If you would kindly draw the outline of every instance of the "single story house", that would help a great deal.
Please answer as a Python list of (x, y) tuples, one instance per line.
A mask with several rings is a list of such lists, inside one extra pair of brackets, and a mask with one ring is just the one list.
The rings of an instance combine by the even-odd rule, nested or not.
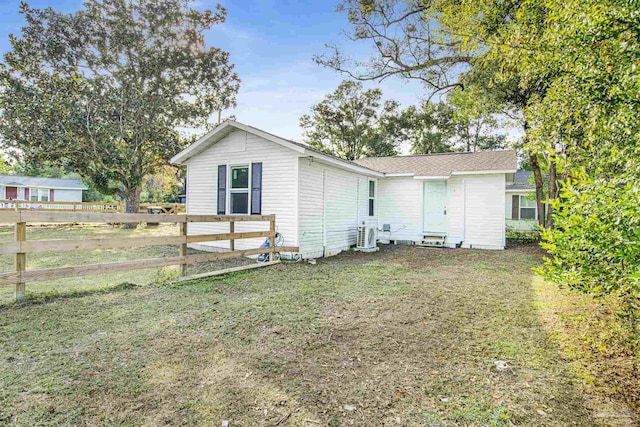
[[(371, 158), (352, 162), (337, 158), (304, 145), (234, 121), (225, 121), (171, 159), (172, 164), (187, 166), (187, 214), (223, 214), (243, 215), (276, 214), (277, 231), (284, 237), (284, 246), (299, 246), (301, 256), (306, 259), (334, 255), (353, 246), (356, 242), (358, 226), (363, 223), (371, 224), (380, 231), (380, 239), (418, 244), (435, 235), (441, 235), (444, 246), (503, 250), (505, 246), (506, 176), (516, 173), (517, 164), (516, 153), (512, 150)], [(229, 232), (227, 223), (190, 223), (187, 232), (192, 235)], [(267, 230), (268, 224), (253, 222), (236, 223), (235, 232)], [(228, 250), (230, 242), (212, 242), (191, 245), (202, 250)], [(235, 242), (236, 250), (258, 247), (262, 239), (246, 239)]]
[(70, 202), (82, 202), (82, 191), (89, 189), (80, 181), (75, 179), (64, 179), (35, 177), (11, 175), (0, 175), (0, 199), (6, 200), (47, 201)]
[(507, 230), (528, 231), (533, 231), (537, 230), (537, 216), (538, 212), (535, 193), (535, 189), (532, 184), (532, 171), (518, 171), (513, 174), (507, 175), (505, 213)]

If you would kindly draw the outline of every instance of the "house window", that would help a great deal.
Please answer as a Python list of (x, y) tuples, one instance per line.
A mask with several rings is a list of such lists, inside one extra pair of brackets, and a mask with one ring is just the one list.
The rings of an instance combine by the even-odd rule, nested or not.
[(230, 210), (231, 214), (249, 214), (249, 184), (250, 180), (249, 173), (249, 166), (232, 166), (230, 169), (230, 198), (229, 196), (230, 204)]
[(369, 180), (368, 207), (368, 213), (370, 217), (376, 216), (375, 215), (375, 205), (376, 183), (377, 182)]
[(536, 201), (529, 198), (528, 196), (520, 195), (520, 219), (527, 220), (536, 220), (536, 211), (537, 205)]
[(30, 188), (30, 201), (49, 201), (49, 189), (34, 188)]

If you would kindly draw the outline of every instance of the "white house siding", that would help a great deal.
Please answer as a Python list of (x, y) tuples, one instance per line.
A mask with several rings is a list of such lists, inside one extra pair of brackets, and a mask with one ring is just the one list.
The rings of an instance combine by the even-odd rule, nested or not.
[(485, 175), (474, 175), (454, 176), (449, 179), (449, 204), (448, 208), (449, 224), (448, 244), (463, 241), (463, 247), (469, 247), (485, 249), (503, 249), (505, 245), (505, 178), (504, 174), (489, 174)]
[(389, 240), (417, 241), (422, 239), (423, 181), (414, 179), (410, 177), (390, 177), (379, 180), (378, 197), (378, 203), (379, 209), (378, 222), (380, 229), (385, 224), (390, 224), (391, 233), (384, 233), (379, 236), (384, 237), (389, 236)]
[(355, 245), (357, 236), (357, 228), (360, 222), (366, 219), (374, 219), (368, 217), (368, 176), (347, 171), (306, 158), (300, 158), (299, 165), (299, 196), (300, 216), (299, 221), (300, 251), (303, 258), (314, 258), (334, 255)]
[[(252, 134), (237, 130), (233, 132), (206, 150), (187, 162), (187, 214), (202, 214), (213, 215), (217, 214), (217, 178), (218, 165), (241, 165), (262, 162), (263, 171), (262, 182), (262, 215), (275, 214), (277, 230), (283, 235), (285, 245), (298, 246), (297, 230), (297, 153), (291, 150)], [(188, 235), (223, 233), (229, 232), (229, 223), (189, 223), (188, 228)], [(235, 232), (252, 231), (268, 231), (269, 222), (238, 222), (235, 226)], [(265, 238), (235, 240), (235, 250), (255, 248), (261, 246)], [(200, 249), (220, 250), (229, 248), (229, 241), (201, 243), (192, 247)]]
[(65, 202), (82, 202), (82, 190), (60, 189), (54, 189), (54, 201)]

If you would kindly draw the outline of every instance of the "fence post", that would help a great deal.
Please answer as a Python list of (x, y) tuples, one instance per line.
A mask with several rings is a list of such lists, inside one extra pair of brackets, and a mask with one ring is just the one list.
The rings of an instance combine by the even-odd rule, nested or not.
[[(186, 240), (187, 236), (187, 224), (186, 219), (184, 223), (180, 223), (180, 232), (181, 234), (185, 239), (184, 243), (181, 244), (180, 249), (180, 255), (181, 257), (186, 258), (188, 249)], [(182, 275), (186, 274), (187, 265), (186, 261), (181, 264), (181, 273)]]
[[(15, 270), (18, 275), (18, 279), (16, 283), (16, 287), (15, 292), (16, 300), (19, 301), (24, 298), (25, 290), (25, 283), (22, 278), (22, 272), (26, 270), (26, 253), (20, 252), (15, 254)], [(20, 244), (22, 242), (26, 240), (26, 222), (17, 222), (15, 225), (15, 241)], [(16, 208), (16, 211), (19, 211), (19, 208)]]
[[(234, 233), (235, 231), (235, 223), (232, 219), (230, 222), (229, 231), (230, 233)], [(235, 249), (235, 241), (234, 239), (230, 239), (230, 251), (234, 251)]]
[(269, 261), (274, 261), (275, 259), (275, 253), (274, 249), (276, 245), (275, 233), (276, 231), (275, 215), (271, 215), (270, 222), (270, 247), (272, 250), (269, 254)]

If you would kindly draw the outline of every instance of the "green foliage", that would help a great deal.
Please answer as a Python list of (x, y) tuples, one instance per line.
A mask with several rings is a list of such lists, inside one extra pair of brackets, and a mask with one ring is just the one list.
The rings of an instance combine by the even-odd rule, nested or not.
[[(637, 118), (640, 113), (640, 81), (637, 74), (640, 61), (640, 10), (629, 3), (598, 0), (563, 2), (550, 9), (542, 43), (545, 48), (536, 60), (554, 62), (563, 71), (553, 82), (546, 97), (529, 109), (535, 119), (534, 138), (541, 140), (544, 134), (552, 132), (567, 154), (560, 159), (570, 174), (558, 200), (553, 203), (556, 228), (543, 234), (544, 246), (551, 255), (541, 273), (577, 291), (599, 296), (612, 293), (620, 297), (624, 312), (632, 324), (636, 344), (640, 345), (640, 126)], [(534, 61), (530, 66), (542, 66)]]
[(401, 112), (399, 118), (402, 124), (401, 131), (405, 140), (411, 144), (411, 151), (415, 154), (425, 154), (449, 152), (453, 150), (449, 141), (451, 137), (451, 109), (446, 103), (439, 103), (435, 104), (426, 102), (419, 108), (411, 106)]
[(506, 233), (506, 239), (508, 240), (525, 243), (532, 243), (538, 241), (540, 236), (538, 230), (530, 231), (532, 230), (522, 230), (515, 228), (507, 226)]
[(225, 20), (226, 10), (219, 5), (215, 11), (190, 9), (188, 0), (152, 1), (88, 0), (80, 11), (72, 14), (62, 14), (50, 8), (39, 10), (22, 3), (21, 12), (27, 21), (20, 36), (10, 35), (11, 48), (0, 67), (0, 132), (3, 146), (26, 163), (50, 162), (69, 166), (104, 194), (116, 194), (126, 201), (128, 211), (136, 211), (144, 178), (166, 164), (168, 158), (181, 149), (185, 142), (175, 128), (203, 125), (212, 113), (234, 105), (239, 81), (229, 61), (229, 54), (214, 47), (205, 47), (204, 32)]
[(170, 203), (178, 203), (180, 194), (184, 194), (185, 188), (185, 168), (178, 168), (166, 166), (158, 170), (155, 174), (145, 177), (141, 199), (143, 202)]
[(497, 117), (502, 107), (483, 94), (484, 89), (480, 89), (476, 86), (469, 86), (464, 89), (457, 89), (448, 93), (448, 100), (451, 105), (451, 125), (454, 131), (454, 144), (459, 150), (470, 152), (502, 149), (506, 148), (506, 138), (504, 134), (495, 133), (502, 123)]
[(300, 125), (305, 131), (304, 135), (305, 141), (313, 147), (348, 160), (353, 160), (368, 156), (384, 156), (397, 154), (396, 148), (399, 129), (401, 125), (397, 118), (397, 102), (391, 101), (381, 102), (382, 94), (379, 89), (372, 89), (363, 91), (362, 83), (347, 80), (342, 82), (334, 92), (326, 96), (324, 100), (312, 107), (311, 115), (305, 115), (300, 118)]
[(0, 156), (0, 175), (6, 175), (11, 174), (12, 171), (13, 173), (13, 167), (9, 163), (7, 160)]

